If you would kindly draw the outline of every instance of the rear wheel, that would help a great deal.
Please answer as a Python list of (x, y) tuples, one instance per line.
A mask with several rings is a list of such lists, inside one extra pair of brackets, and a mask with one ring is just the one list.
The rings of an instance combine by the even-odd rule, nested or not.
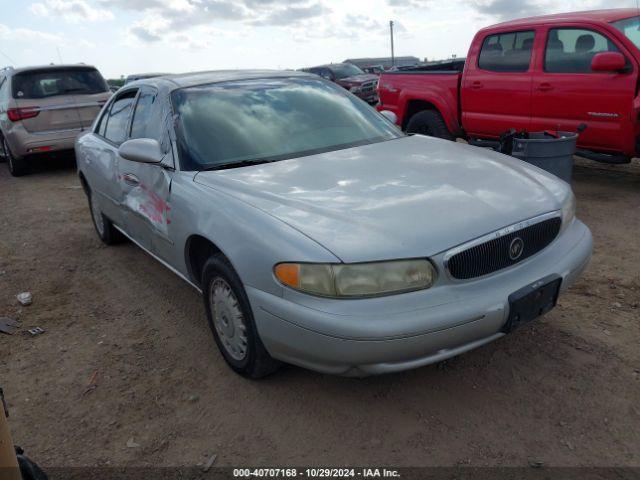
[(454, 136), (449, 131), (444, 120), (438, 111), (434, 110), (427, 110), (417, 113), (411, 117), (406, 129), (407, 133), (414, 133), (450, 140), (454, 140)]
[(24, 158), (17, 158), (13, 155), (7, 142), (3, 136), (2, 141), (2, 153), (4, 158), (7, 163), (10, 174), (15, 177), (19, 177), (24, 175), (28, 173), (28, 165)]
[(228, 365), (237, 373), (246, 377), (256, 379), (266, 376), (276, 371), (281, 363), (271, 357), (265, 348), (260, 338), (255, 325), (251, 308), (243, 286), (240, 279), (224, 256), (217, 254), (211, 257), (204, 266), (202, 283), (205, 308), (209, 324), (218, 347)]

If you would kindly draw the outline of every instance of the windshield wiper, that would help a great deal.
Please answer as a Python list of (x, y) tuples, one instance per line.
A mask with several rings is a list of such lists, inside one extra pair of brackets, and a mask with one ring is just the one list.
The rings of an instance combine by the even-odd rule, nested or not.
[(206, 171), (219, 170), (230, 169), (261, 164), (273, 162), (277, 160), (265, 159), (250, 159), (246, 160), (223, 163), (204, 168), (200, 171)]

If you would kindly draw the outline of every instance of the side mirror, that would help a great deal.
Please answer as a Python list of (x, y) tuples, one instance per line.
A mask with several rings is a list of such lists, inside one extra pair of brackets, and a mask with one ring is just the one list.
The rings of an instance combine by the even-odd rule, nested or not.
[(118, 150), (119, 155), (124, 159), (136, 162), (153, 164), (162, 162), (163, 156), (160, 144), (156, 139), (142, 138), (130, 139), (121, 144)]
[(394, 112), (387, 110), (382, 110), (384, 111), (380, 111), (380, 114), (386, 118), (391, 122), (394, 124), (397, 124), (397, 116)]
[(591, 70), (597, 72), (618, 72), (626, 69), (626, 59), (620, 52), (602, 52), (596, 54), (593, 58), (591, 64)]

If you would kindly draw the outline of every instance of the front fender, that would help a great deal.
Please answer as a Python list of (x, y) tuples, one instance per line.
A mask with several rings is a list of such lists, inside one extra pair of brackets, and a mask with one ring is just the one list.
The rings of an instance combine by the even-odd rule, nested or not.
[(189, 275), (185, 252), (189, 238), (197, 234), (212, 242), (225, 255), (240, 277), (244, 285), (259, 289), (277, 295), (282, 296), (282, 288), (275, 278), (273, 272), (274, 265), (284, 261), (303, 262), (339, 262), (338, 258), (321, 245), (282, 221), (263, 211), (225, 192), (194, 182), (193, 175), (186, 172), (175, 176), (172, 188), (172, 219), (171, 228), (176, 247), (176, 262), (185, 276)]

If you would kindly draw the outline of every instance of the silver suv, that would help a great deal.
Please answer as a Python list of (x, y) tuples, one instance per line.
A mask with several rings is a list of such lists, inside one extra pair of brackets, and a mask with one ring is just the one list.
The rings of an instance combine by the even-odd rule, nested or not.
[(34, 154), (67, 150), (72, 150), (77, 135), (92, 125), (94, 119), (111, 95), (108, 85), (97, 69), (92, 66), (80, 65), (55, 65), (14, 69), (10, 67), (0, 70), (0, 157), (6, 161), (12, 175), (19, 176), (26, 174), (29, 166), (28, 157)]

